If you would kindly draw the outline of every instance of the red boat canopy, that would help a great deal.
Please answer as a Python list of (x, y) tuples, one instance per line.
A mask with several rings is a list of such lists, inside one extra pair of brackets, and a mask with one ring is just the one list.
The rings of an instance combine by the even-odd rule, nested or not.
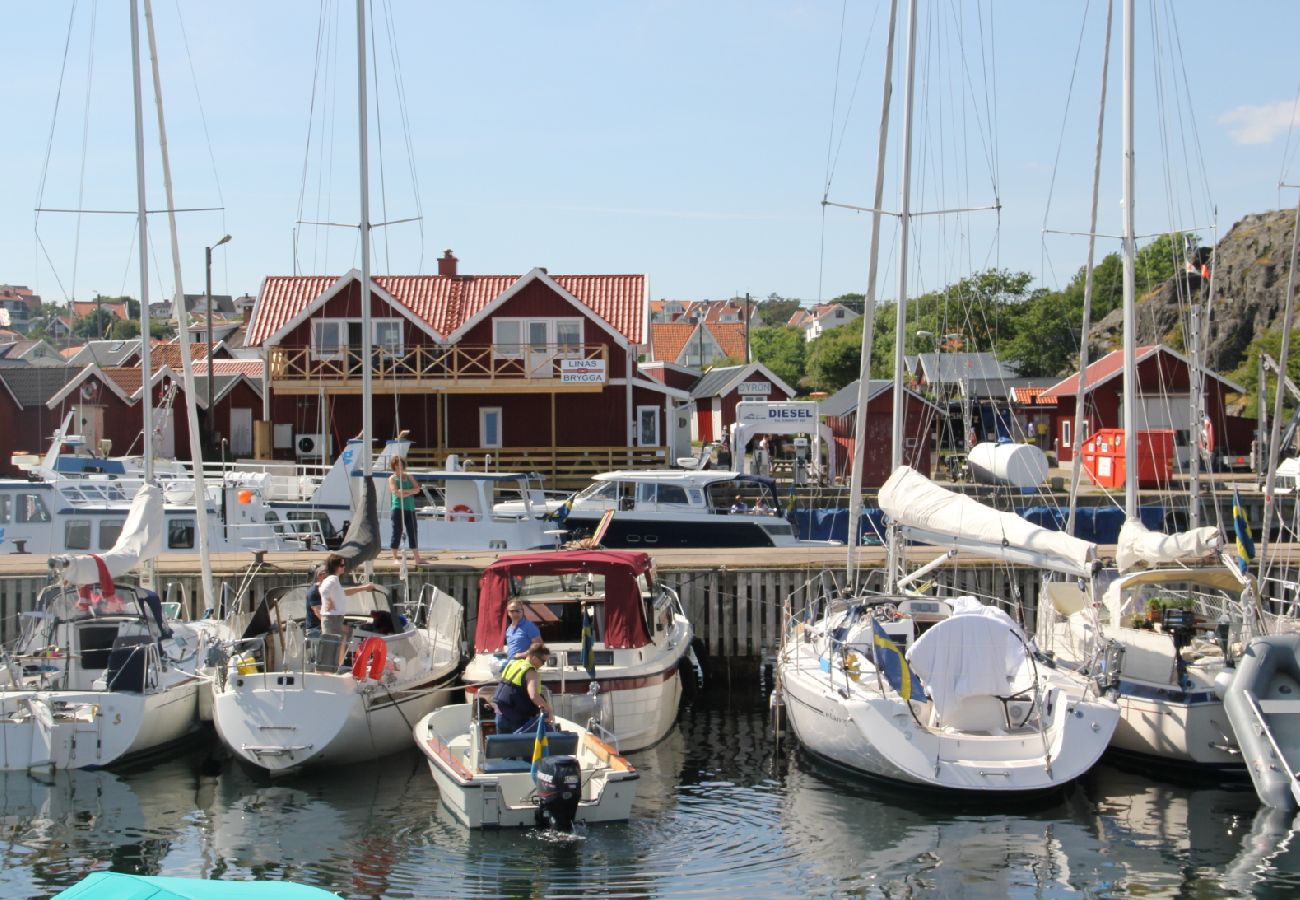
[(510, 579), (518, 577), (587, 573), (605, 576), (605, 647), (613, 649), (639, 648), (651, 642), (641, 608), (642, 595), (637, 580), (638, 575), (651, 573), (652, 561), (648, 554), (635, 551), (557, 551), (517, 555), (498, 560), (486, 568), (481, 576), (475, 642), (475, 652), (494, 652), (504, 647), (504, 635), (508, 622), (506, 609), (510, 596)]

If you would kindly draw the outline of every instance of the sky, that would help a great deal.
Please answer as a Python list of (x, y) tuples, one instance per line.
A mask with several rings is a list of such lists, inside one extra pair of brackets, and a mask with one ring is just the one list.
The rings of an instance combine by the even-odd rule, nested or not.
[[(370, 0), (373, 37), (370, 132), (372, 221), (419, 220), (374, 230), (374, 272), (432, 273), (443, 250), (454, 250), (462, 274), (644, 273), (653, 298), (790, 297), (812, 301), (865, 290), (871, 215), (821, 204), (823, 200), (870, 209), (876, 166), (887, 3), (748, 0), (536, 3)], [(345, 0), (228, 0), (219, 4), (156, 0), (155, 18), (176, 206), (220, 209), (177, 214), (184, 291), (203, 291), (204, 248), (228, 233), (233, 240), (214, 251), (213, 292), (256, 295), (264, 276), (291, 272), (337, 274), (360, 264), (356, 228), (294, 225), (299, 220), (355, 224), (359, 217), (355, 5)], [(1058, 287), (1085, 262), (1083, 233), (1088, 229), (1104, 12), (1101, 0), (950, 0), (920, 5), (913, 143), (909, 295), (993, 266), (1032, 273), (1038, 286)], [(0, 2), (7, 63), (0, 91), (7, 140), (0, 144), (0, 283), (29, 284), (49, 302), (139, 292), (133, 215), (34, 214), (36, 207), (135, 210), (130, 46), (126, 2)], [(1206, 242), (1245, 215), (1297, 202), (1278, 181), (1300, 182), (1293, 120), (1300, 70), (1294, 47), (1300, 3), (1259, 0), (1244, 11), (1207, 0), (1138, 3), (1135, 212), (1139, 234), (1191, 229)], [(1119, 22), (1114, 27), (1098, 225), (1100, 253), (1117, 250), (1120, 225)], [(147, 43), (143, 46), (149, 208), (165, 208)], [(903, 97), (900, 41), (883, 207), (899, 211)], [(166, 217), (151, 215), (150, 290), (156, 301), (174, 287)], [(890, 214), (882, 228), (881, 298), (898, 296), (898, 217)]]

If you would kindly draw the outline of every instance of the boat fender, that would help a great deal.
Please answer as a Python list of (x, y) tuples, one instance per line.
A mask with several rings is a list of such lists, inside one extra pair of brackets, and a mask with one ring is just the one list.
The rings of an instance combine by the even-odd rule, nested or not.
[(1228, 689), (1232, 684), (1236, 675), (1236, 670), (1226, 668), (1219, 671), (1214, 678), (1213, 689), (1215, 694), (1220, 700), (1224, 699)]
[(387, 645), (380, 637), (368, 637), (361, 645), (357, 653), (352, 670), (353, 678), (359, 681), (364, 680), (367, 676), (372, 680), (378, 680), (382, 674), (387, 662)]
[(446, 517), (448, 521), (458, 521), (475, 522), (477, 518), (472, 509), (468, 506), (464, 504), (456, 504), (447, 512)]

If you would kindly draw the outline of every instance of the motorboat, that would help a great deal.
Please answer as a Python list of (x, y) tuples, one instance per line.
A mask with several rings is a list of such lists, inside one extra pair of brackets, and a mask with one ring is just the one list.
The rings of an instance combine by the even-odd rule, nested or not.
[(801, 545), (793, 526), (784, 516), (773, 478), (716, 470), (653, 469), (605, 472), (595, 476), (592, 483), (566, 503), (567, 514), (560, 513), (568, 537), (575, 540), (590, 537), (610, 514), (600, 542), (604, 547), (653, 550), (659, 547), (791, 547)]
[(595, 733), (559, 715), (545, 736), (546, 751), (541, 750), (542, 738), (533, 732), (496, 735), (493, 711), (481, 697), (470, 703), (450, 705), (427, 714), (414, 728), (414, 740), (426, 757), (444, 806), (468, 828), (548, 827), (567, 832), (575, 822), (589, 823), (623, 821), (629, 819), (639, 776), (634, 767)]
[(1294, 810), (1300, 803), (1300, 779), (1296, 776), (1300, 765), (1300, 634), (1286, 633), (1259, 637), (1249, 642), (1236, 665), (1236, 673), (1224, 696), (1224, 706), (1249, 773), (1262, 802), (1273, 809)]
[(6, 652), (0, 686), (0, 770), (92, 768), (125, 763), (158, 751), (193, 734), (199, 728), (197, 709), (201, 678), (195, 673), (206, 657), (212, 639), (209, 630), (166, 620), (159, 597), (150, 590), (113, 582), (137, 564), (157, 556), (163, 524), (161, 491), (147, 485), (139, 493), (113, 550), (101, 556), (60, 557), (50, 561), (60, 579), (42, 591), (33, 610), (22, 614), (20, 638)]
[(284, 881), (260, 880), (226, 880), (165, 876), (147, 876), (135, 874), (111, 872), (95, 872), (55, 896), (61, 900), (74, 900), (110, 897), (128, 898), (135, 897), (147, 897), (153, 900), (321, 900), (337, 896), (325, 889)]
[[(625, 754), (651, 745), (663, 738), (674, 724), (683, 692), (698, 688), (698, 664), (693, 646), (693, 631), (676, 593), (656, 579), (652, 558), (640, 551), (559, 551), (506, 556), (486, 567), (480, 581), (474, 656), (465, 669), (468, 697), (491, 690), (505, 660), (504, 652), (508, 602), (515, 599), (523, 603), (525, 616), (537, 625), (552, 656), (540, 671), (543, 686), (552, 693), (556, 714), (577, 721), (595, 723), (590, 727)], [(591, 636), (588, 654), (583, 651), (584, 623)]]

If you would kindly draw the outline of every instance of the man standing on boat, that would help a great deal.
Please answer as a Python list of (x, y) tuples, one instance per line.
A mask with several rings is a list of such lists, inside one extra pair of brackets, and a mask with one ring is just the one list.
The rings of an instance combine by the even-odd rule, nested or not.
[(531, 731), (537, 728), (539, 717), (544, 716), (548, 723), (554, 721), (554, 709), (542, 693), (539, 670), (549, 659), (549, 648), (539, 643), (529, 648), (525, 657), (510, 660), (503, 670), (493, 698), (493, 704), (496, 709), (496, 733), (503, 734)]
[(539, 627), (524, 615), (523, 604), (518, 600), (511, 600), (507, 608), (509, 623), (505, 633), (506, 647), (506, 657), (508, 661), (524, 658), (531, 647), (542, 643)]

